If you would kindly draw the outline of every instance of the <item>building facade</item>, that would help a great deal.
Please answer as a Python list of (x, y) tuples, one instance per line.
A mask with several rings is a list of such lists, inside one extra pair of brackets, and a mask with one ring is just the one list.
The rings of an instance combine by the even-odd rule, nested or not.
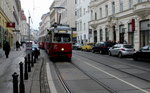
[(84, 43), (84, 44), (91, 41), (90, 39), (91, 35), (89, 33), (89, 29), (88, 24), (89, 26), (88, 22), (90, 21), (90, 17), (89, 4), (91, 0), (77, 0), (75, 1), (76, 5), (76, 21), (77, 35), (77, 42), (80, 43)]
[(73, 42), (76, 42), (76, 37), (77, 37), (76, 33), (75, 18), (75, 0), (54, 0), (51, 6), (50, 7), (50, 22), (52, 26), (55, 22), (56, 23), (60, 24), (69, 25), (73, 30), (73, 37), (72, 35), (73, 39)]
[(21, 42), (29, 41), (28, 40), (28, 34), (29, 26), (28, 26), (26, 17), (23, 10), (21, 10), (21, 16), (20, 20), (21, 18), (20, 26), (20, 30), (21, 38)]
[(150, 0), (91, 0), (90, 5), (91, 19), (89, 22), (89, 28), (91, 29), (92, 33), (92, 41), (95, 42), (106, 41), (110, 40), (114, 42), (122, 43), (125, 41), (130, 44), (134, 45), (135, 49), (137, 50), (141, 47), (145, 45), (150, 44), (150, 4)]
[(51, 28), (50, 27), (50, 12), (47, 13), (42, 15), (41, 19), (42, 21), (41, 20), (39, 29), (40, 33), (39, 31), (39, 37), (45, 36), (47, 33), (47, 29)]
[(3, 41), (7, 40), (10, 44), (12, 48), (13, 47), (15, 43), (15, 42), (18, 38), (18, 41), (21, 37), (21, 35), (14, 31), (19, 31), (20, 29), (20, 13), (21, 7), (20, 0), (0, 0), (0, 47), (1, 49), (3, 45)]

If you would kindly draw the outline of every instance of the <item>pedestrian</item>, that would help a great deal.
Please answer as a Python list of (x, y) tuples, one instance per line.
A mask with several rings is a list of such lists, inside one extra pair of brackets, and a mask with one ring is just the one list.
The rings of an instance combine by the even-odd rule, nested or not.
[(35, 50), (33, 52), (35, 58), (38, 59), (38, 57), (40, 54), (40, 49), (39, 51), (36, 47)]
[(5, 41), (3, 47), (4, 52), (5, 51), (6, 58), (8, 58), (10, 50), (10, 46), (8, 42), (9, 41)]
[(18, 48), (21, 50), (19, 41), (16, 41), (16, 49), (18, 52)]

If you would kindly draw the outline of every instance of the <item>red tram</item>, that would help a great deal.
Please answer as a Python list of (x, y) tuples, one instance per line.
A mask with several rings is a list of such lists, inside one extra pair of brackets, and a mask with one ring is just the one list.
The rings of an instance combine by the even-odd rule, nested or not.
[(45, 42), (45, 34), (44, 36), (40, 36), (38, 42), (39, 40), (39, 48), (44, 49), (45, 49), (45, 45), (44, 47), (45, 43), (44, 40)]
[(68, 26), (58, 25), (58, 26), (50, 28), (48, 31), (48, 35), (46, 36), (45, 49), (48, 54), (49, 54), (50, 58), (58, 58), (63, 57), (64, 59), (64, 57), (70, 60), (71, 60), (72, 54), (72, 31), (70, 27)]

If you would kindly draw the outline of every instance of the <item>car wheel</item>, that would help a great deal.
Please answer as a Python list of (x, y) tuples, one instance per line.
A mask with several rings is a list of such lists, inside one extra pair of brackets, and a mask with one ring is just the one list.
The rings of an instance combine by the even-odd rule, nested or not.
[(123, 57), (121, 52), (119, 52), (118, 57), (121, 58)]
[(94, 49), (93, 51), (92, 49), (92, 53), (95, 53)]
[(111, 52), (109, 50), (108, 55), (111, 56), (112, 56)]
[(100, 50), (99, 53), (102, 54), (102, 50)]
[(133, 60), (136, 61), (138, 61), (138, 58), (135, 56), (133, 56)]

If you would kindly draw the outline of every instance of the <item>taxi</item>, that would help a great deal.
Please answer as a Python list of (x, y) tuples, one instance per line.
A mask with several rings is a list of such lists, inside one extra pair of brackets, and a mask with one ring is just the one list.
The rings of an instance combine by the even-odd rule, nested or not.
[(94, 46), (94, 43), (86, 43), (85, 45), (81, 46), (81, 50), (84, 51), (91, 51)]

